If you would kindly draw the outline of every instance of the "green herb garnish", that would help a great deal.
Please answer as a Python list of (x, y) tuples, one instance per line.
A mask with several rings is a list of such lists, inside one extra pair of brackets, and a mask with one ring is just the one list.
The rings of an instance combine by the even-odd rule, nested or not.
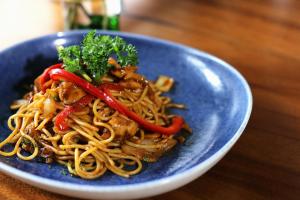
[(124, 67), (130, 65), (137, 65), (138, 61), (136, 48), (131, 44), (127, 44), (122, 38), (118, 37), (113, 37), (105, 35), (96, 35), (96, 31), (90, 31), (85, 37), (80, 45), (76, 45), (65, 47), (60, 46), (57, 48), (58, 52), (59, 59), (63, 61), (64, 69), (70, 72), (80, 75), (88, 81), (98, 83), (100, 82), (102, 77), (108, 73), (108, 72), (113, 66), (108, 63), (108, 59), (112, 57), (117, 60), (121, 67)]

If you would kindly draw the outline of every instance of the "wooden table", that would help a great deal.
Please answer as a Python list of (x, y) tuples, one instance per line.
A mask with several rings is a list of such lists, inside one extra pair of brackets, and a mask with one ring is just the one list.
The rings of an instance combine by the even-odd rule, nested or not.
[[(143, 1), (139, 0), (128, 0), (124, 2), (125, 10), (122, 16), (122, 31), (132, 32), (159, 37), (192, 46), (216, 55), (235, 66), (246, 78), (251, 86), (254, 97), (254, 104), (252, 116), (244, 134), (228, 154), (214, 167), (204, 175), (191, 183), (177, 190), (148, 199), (174, 200), (185, 199), (189, 200), (200, 199), (210, 200), (217, 199), (300, 199), (300, 10), (300, 1), (294, 0), (254, 0), (250, 1), (242, 0), (182, 0), (178, 1), (168, 0)], [(37, 0), (18, 1), (0, 0), (0, 45), (1, 49), (19, 41), (48, 33), (59, 31), (63, 28), (60, 3), (56, 1), (45, 0), (41, 1)], [(72, 199), (35, 188), (0, 173), (0, 199), (44, 199)]]

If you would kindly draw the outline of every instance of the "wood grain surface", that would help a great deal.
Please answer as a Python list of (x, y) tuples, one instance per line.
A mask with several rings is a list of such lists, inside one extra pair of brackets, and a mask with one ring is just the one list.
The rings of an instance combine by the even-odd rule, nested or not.
[[(185, 199), (189, 200), (246, 199), (300, 199), (300, 31), (300, 1), (296, 0), (203, 0), (125, 0), (124, 5), (124, 11), (122, 15), (122, 31), (138, 33), (166, 39), (188, 45), (206, 51), (219, 57), (233, 65), (243, 74), (250, 84), (254, 98), (254, 106), (250, 121), (243, 135), (229, 153), (214, 167), (204, 175), (191, 183), (179, 189), (162, 195), (149, 198), (149, 200), (174, 200)], [(59, 2), (47, 0), (39, 1), (35, 0), (19, 1), (18, 7), (9, 0), (0, 0), (0, 49), (29, 38), (62, 30), (62, 16)], [(59, 200), (72, 198), (50, 193), (33, 187), (0, 173), (0, 199), (9, 199), (26, 200), (37, 199), (46, 200), (55, 199)], [(17, 31), (19, 26), (27, 28), (23, 32)], [(22, 16), (22, 25), (18, 20)], [(38, 14), (34, 11), (43, 9)], [(11, 12), (16, 8), (19, 12)]]

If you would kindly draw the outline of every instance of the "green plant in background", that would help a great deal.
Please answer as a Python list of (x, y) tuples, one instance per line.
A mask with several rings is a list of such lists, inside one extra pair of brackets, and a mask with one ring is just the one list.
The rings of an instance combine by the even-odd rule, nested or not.
[[(121, 6), (121, 0), (64, 0), (65, 18), (65, 29), (69, 30), (70, 29), (99, 29), (116, 30), (120, 30), (120, 23), (119, 18), (120, 20)], [(94, 4), (101, 5), (102, 8), (101, 11), (99, 6), (97, 10), (89, 11), (87, 8), (87, 2), (91, 7)], [(88, 22), (83, 23), (79, 17), (83, 18), (88, 19)]]

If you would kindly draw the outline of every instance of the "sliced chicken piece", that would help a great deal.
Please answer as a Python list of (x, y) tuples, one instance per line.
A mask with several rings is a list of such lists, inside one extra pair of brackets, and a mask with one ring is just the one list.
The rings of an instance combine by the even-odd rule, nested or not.
[(146, 149), (133, 147), (126, 144), (123, 144), (121, 147), (122, 151), (127, 154), (130, 155), (137, 157), (138, 159), (143, 160), (147, 162), (156, 162), (158, 160), (162, 153), (160, 150), (158, 150), (154, 152), (147, 151)]
[(135, 122), (129, 119), (124, 116), (119, 115), (117, 116), (113, 116), (109, 122), (107, 122), (111, 125), (117, 136), (121, 137), (122, 139), (127, 136), (129, 137), (133, 137), (136, 133), (138, 130), (138, 124)]
[(126, 81), (120, 81), (119, 83), (123, 88), (130, 89), (139, 89), (143, 87), (142, 84), (134, 80), (128, 80)]
[(175, 139), (171, 138), (166, 140), (161, 141), (161, 148), (145, 149), (147, 148), (139, 148), (127, 145), (128, 144), (123, 144), (121, 147), (122, 150), (127, 154), (132, 155), (137, 157), (141, 160), (143, 160), (147, 162), (156, 162), (163, 154), (171, 149), (175, 146), (177, 142)]
[(61, 101), (65, 104), (71, 104), (76, 102), (82, 98), (82, 97), (86, 95), (86, 93), (80, 88), (74, 84), (70, 82), (62, 82), (59, 87), (59, 97)]
[(111, 73), (111, 74), (119, 78), (123, 78), (125, 76), (129, 76), (127, 75), (132, 76), (129, 74), (135, 74), (135, 72), (137, 69), (137, 67), (135, 66), (126, 66), (128, 67), (120, 68), (122, 67), (117, 67), (109, 72)]
[(134, 72), (130, 73), (127, 73), (124, 78), (124, 80), (128, 80), (131, 79), (142, 82), (146, 80), (145, 79), (143, 76), (136, 73), (132, 73)]
[(118, 78), (121, 78), (125, 76), (126, 75), (126, 71), (123, 69), (119, 68), (117, 69), (111, 70), (110, 73)]

